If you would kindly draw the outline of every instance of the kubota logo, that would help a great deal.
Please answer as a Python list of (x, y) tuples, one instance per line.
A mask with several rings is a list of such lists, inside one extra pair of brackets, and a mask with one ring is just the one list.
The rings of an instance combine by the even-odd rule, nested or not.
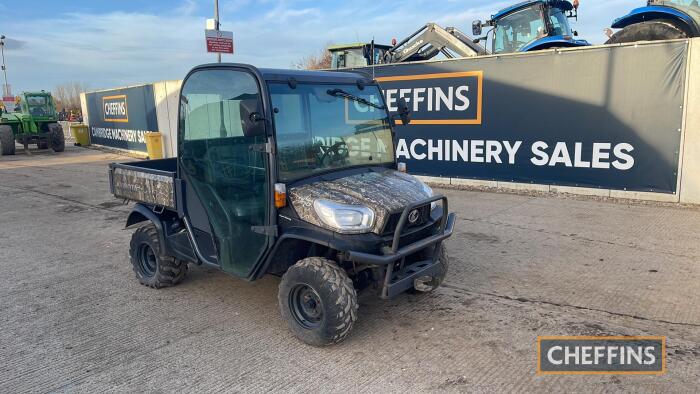
[(125, 123), (129, 121), (128, 116), (127, 95), (116, 95), (114, 96), (107, 96), (102, 98), (103, 120), (111, 122), (121, 122)]

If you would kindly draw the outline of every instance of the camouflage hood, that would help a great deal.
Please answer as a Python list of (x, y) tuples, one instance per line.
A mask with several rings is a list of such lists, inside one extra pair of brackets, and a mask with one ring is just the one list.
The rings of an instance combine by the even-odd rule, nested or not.
[(292, 205), (301, 219), (318, 226), (325, 227), (316, 214), (312, 204), (317, 199), (324, 199), (339, 203), (353, 205), (361, 205), (371, 208), (375, 214), (375, 221), (372, 229), (373, 233), (380, 233), (384, 226), (390, 213), (403, 210), (407, 205), (430, 197), (428, 190), (421, 181), (414, 177), (394, 170), (387, 169), (373, 171), (346, 177), (331, 181), (322, 181), (291, 188), (288, 192)]

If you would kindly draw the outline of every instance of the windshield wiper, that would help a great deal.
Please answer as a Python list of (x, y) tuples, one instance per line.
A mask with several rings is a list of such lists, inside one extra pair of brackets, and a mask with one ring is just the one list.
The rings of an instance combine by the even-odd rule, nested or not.
[(381, 110), (385, 110), (387, 108), (384, 106), (375, 104), (363, 98), (354, 95), (348, 92), (341, 89), (329, 89), (326, 94), (336, 97), (341, 97), (349, 99), (371, 107), (373, 107)]

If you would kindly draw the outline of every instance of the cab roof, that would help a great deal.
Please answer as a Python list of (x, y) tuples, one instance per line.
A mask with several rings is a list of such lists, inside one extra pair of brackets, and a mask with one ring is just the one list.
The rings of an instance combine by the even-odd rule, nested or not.
[(264, 80), (268, 82), (289, 82), (291, 78), (299, 82), (312, 82), (325, 83), (348, 84), (355, 84), (362, 80), (365, 85), (371, 84), (372, 78), (367, 74), (357, 71), (332, 71), (310, 70), (281, 69), (263, 68), (258, 68), (252, 65), (235, 63), (213, 63), (211, 64), (205, 64), (195, 67), (190, 73), (201, 69), (222, 68), (229, 68), (233, 67), (242, 69), (246, 69), (259, 76)]
[(545, 4), (562, 9), (562, 11), (569, 11), (573, 9), (573, 5), (569, 1), (561, 0), (531, 0), (527, 1), (521, 2), (501, 10), (492, 16), (492, 19), (497, 19), (502, 17), (513, 12), (532, 5), (539, 4)]
[[(346, 49), (361, 48), (372, 45), (371, 43), (355, 42), (357, 43), (340, 44), (327, 46), (327, 50), (331, 51), (336, 50)], [(389, 45), (380, 44), (374, 43), (375, 48), (386, 49), (393, 48)]]
[(359, 72), (355, 72), (341, 71), (343, 72), (331, 71), (303, 70), (271, 69), (259, 69), (265, 80), (269, 82), (287, 82), (291, 77), (300, 82), (317, 82), (340, 83), (357, 83), (358, 80), (365, 80), (370, 79), (366, 74)]

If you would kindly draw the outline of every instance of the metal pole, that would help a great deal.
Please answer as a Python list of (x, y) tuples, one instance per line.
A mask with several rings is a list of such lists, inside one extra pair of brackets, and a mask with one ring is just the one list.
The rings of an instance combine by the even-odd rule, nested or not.
[(0, 37), (0, 51), (2, 55), (2, 68), (4, 76), (4, 80), (5, 90), (3, 93), (3, 96), (11, 94), (10, 93), (7, 78), (6, 68), (4, 54), (4, 48), (5, 44), (4, 42), (5, 36), (3, 35), (1, 36)]
[[(214, 0), (214, 7), (215, 16), (214, 14), (215, 24), (215, 30), (218, 31), (220, 30), (219, 21), (219, 5), (218, 0)], [(217, 53), (217, 62), (221, 64), (221, 53)]]

